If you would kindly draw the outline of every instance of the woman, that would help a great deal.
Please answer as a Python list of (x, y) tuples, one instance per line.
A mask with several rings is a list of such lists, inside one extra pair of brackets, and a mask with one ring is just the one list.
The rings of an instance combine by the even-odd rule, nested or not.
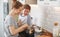
[(29, 27), (27, 26), (29, 25), (25, 24), (20, 27), (19, 28), (15, 19), (15, 16), (20, 14), (20, 13), (23, 9), (23, 5), (18, 1), (16, 1), (12, 8), (12, 9), (9, 13), (7, 17), (6, 17), (4, 22), (5, 24), (4, 28), (4, 32), (6, 36), (7, 37), (18, 37), (18, 33), (23, 31)]

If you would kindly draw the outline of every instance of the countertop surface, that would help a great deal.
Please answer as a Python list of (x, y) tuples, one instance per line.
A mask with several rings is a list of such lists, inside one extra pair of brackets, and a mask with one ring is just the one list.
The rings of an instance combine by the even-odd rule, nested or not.
[(53, 37), (52, 33), (48, 32), (47, 30), (43, 30), (43, 34), (41, 35), (37, 35), (37, 37)]

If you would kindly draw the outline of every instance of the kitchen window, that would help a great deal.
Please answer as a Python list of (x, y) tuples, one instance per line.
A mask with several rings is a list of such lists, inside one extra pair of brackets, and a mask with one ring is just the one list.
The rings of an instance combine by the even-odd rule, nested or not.
[(41, 0), (39, 1), (43, 1), (45, 0)]
[(49, 0), (52, 1), (58, 1), (56, 0)]

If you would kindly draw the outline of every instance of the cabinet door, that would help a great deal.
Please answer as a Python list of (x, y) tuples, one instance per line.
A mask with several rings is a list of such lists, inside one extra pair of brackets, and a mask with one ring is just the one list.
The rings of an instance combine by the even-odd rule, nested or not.
[(37, 0), (26, 0), (25, 3), (30, 4), (37, 4)]

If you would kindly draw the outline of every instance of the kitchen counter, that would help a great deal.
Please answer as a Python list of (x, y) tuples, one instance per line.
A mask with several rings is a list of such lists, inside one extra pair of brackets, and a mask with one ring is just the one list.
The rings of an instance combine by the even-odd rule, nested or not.
[(52, 33), (51, 33), (46, 30), (42, 30), (45, 32), (41, 35), (37, 35), (37, 37), (53, 37)]

